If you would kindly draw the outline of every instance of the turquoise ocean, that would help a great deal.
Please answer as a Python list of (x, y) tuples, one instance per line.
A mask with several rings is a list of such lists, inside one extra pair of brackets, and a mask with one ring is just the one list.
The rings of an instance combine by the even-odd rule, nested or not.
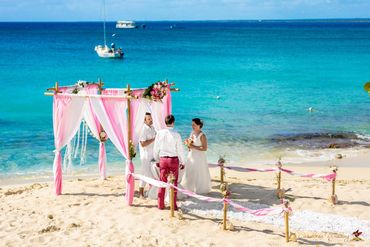
[[(145, 22), (146, 28), (128, 30), (115, 28), (115, 23), (107, 22), (107, 38), (109, 44), (113, 42), (124, 49), (125, 58), (120, 60), (99, 59), (94, 50), (94, 46), (103, 43), (102, 22), (64, 23), (0, 23), (0, 89), (0, 178), (18, 175), (51, 174), (54, 155), (52, 123), (52, 98), (42, 94), (57, 81), (62, 85), (74, 84), (77, 80), (96, 81), (100, 77), (107, 87), (124, 87), (129, 83), (134, 87), (146, 87), (157, 81), (167, 79), (182, 90), (173, 94), (173, 112), (176, 118), (176, 127), (184, 139), (191, 132), (191, 118), (200, 117), (205, 121), (204, 131), (209, 139), (208, 159), (214, 162), (222, 154), (230, 163), (247, 166), (257, 163), (268, 163), (280, 157), (287, 161), (294, 162), (329, 159), (338, 151), (354, 154), (370, 146), (370, 99), (363, 89), (364, 82), (370, 81), (370, 21), (361, 20), (317, 21), (223, 21), (181, 22)], [(97, 172), (97, 158), (98, 142), (89, 137), (87, 148), (87, 163), (80, 166), (79, 159), (74, 160), (74, 170)], [(123, 159), (111, 143), (107, 143), (108, 171), (123, 170)], [(328, 147), (338, 147), (343, 149), (328, 149)], [(137, 158), (136, 165), (141, 166)], [(307, 110), (312, 106), (313, 112)]]

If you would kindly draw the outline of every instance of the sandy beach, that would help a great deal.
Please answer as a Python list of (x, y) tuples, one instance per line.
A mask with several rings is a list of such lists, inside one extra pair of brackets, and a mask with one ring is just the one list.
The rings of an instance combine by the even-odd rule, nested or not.
[[(181, 212), (174, 218), (169, 218), (169, 210), (160, 211), (156, 207), (156, 201), (152, 200), (135, 198), (133, 207), (127, 206), (124, 197), (124, 175), (109, 176), (107, 180), (82, 176), (64, 179), (63, 195), (55, 196), (52, 182), (34, 182), (30, 184), (5, 185), (3, 180), (0, 190), (1, 205), (0, 224), (1, 246), (144, 246), (285, 246), (284, 226), (234, 218), (229, 219), (234, 227), (233, 231), (221, 231), (221, 218), (200, 211), (210, 206), (199, 203), (197, 210), (196, 199), (186, 199)], [(370, 167), (356, 167), (370, 158), (369, 154), (359, 157), (344, 159), (338, 162), (337, 194), (339, 199), (338, 205), (332, 206), (328, 201), (331, 188), (331, 183), (321, 179), (301, 178), (283, 174), (282, 187), (288, 190), (287, 195), (295, 200), (291, 203), (294, 213), (308, 211), (347, 219), (347, 217), (370, 222)], [(276, 184), (274, 172), (264, 173), (246, 173), (226, 171), (226, 180), (230, 183), (231, 199), (239, 203), (250, 203), (280, 207), (280, 202), (275, 196), (274, 191)], [(353, 242), (351, 234), (290, 229), (298, 236), (297, 242), (288, 245), (339, 246), (369, 246), (370, 232), (364, 232), (365, 241)], [(298, 172), (330, 173), (328, 166), (331, 162), (320, 162), (322, 163), (285, 166)], [(213, 190), (208, 196), (221, 197), (219, 190), (219, 169), (211, 168)], [(184, 206), (190, 201), (196, 204), (190, 208)]]

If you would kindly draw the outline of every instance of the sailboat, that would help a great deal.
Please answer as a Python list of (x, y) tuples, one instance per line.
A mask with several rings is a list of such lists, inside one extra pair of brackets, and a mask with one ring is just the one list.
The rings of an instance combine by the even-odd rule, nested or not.
[(103, 5), (104, 11), (103, 9), (104, 20), (103, 24), (104, 36), (104, 47), (103, 45), (99, 45), (95, 46), (95, 50), (99, 57), (106, 58), (123, 58), (124, 53), (121, 48), (116, 49), (114, 43), (111, 44), (111, 48), (107, 46), (106, 37), (106, 27), (105, 0), (104, 2), (104, 7)]

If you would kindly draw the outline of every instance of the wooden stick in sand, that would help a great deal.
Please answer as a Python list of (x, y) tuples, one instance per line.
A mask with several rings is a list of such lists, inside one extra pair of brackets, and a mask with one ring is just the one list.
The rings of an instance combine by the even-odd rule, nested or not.
[(285, 201), (284, 204), (284, 208), (285, 208), (284, 212), (285, 226), (285, 236), (286, 242), (289, 242), (290, 235), (289, 234), (289, 201)]
[[(283, 198), (285, 193), (284, 189), (281, 188), (281, 181), (282, 177), (281, 170), (279, 170), (277, 174), (277, 185), (276, 194), (279, 199)], [(276, 164), (277, 168), (281, 169), (282, 165), (280, 158)]]
[[(224, 201), (223, 206), (223, 230), (227, 230), (227, 215), (228, 205), (226, 201)], [(229, 190), (228, 192), (228, 187), (227, 183), (222, 183), (220, 187), (221, 192), (222, 192), (224, 200), (225, 199), (227, 199), (230, 194)]]
[[(334, 205), (336, 205), (338, 202), (338, 198), (336, 194), (335, 195), (336, 189), (335, 190), (336, 181), (336, 177), (334, 177), (332, 181), (332, 190), (331, 195), (329, 199), (330, 202)], [(333, 174), (334, 172), (337, 176), (337, 173), (338, 169), (337, 166), (333, 166), (331, 167)], [(335, 158), (337, 159), (341, 159), (344, 157), (340, 154), (337, 154)]]
[(290, 232), (289, 225), (289, 215), (290, 215), (292, 211), (290, 207), (289, 206), (289, 201), (285, 199), (283, 199), (284, 211), (285, 230), (285, 238), (286, 242), (297, 242), (297, 235), (295, 234), (296, 233)]
[(224, 177), (225, 173), (224, 169), (225, 159), (221, 157), (220, 159), (219, 157), (218, 164), (220, 167), (220, 179), (221, 187), (224, 182)]
[[(174, 217), (174, 189), (172, 186), (170, 189), (170, 217)], [(170, 173), (168, 177), (168, 180), (170, 184), (174, 185), (175, 179), (175, 178), (174, 174)]]

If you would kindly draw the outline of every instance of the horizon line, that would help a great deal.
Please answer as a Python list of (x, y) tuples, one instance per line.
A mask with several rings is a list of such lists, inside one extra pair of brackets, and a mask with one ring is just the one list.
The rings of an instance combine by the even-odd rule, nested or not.
[[(296, 18), (286, 19), (212, 19), (204, 20), (206, 19), (192, 20), (133, 20), (136, 22), (212, 22), (210, 21), (217, 22), (226, 22), (241, 21), (260, 22), (277, 21), (284, 22), (295, 21), (313, 21), (311, 22), (320, 21), (363, 21), (370, 22), (370, 17), (365, 18), (306, 18), (300, 19)], [(61, 23), (76, 23), (103, 22), (100, 20), (84, 20), (80, 21), (74, 20), (68, 21), (70, 20), (32, 20), (6, 21), (0, 20), (0, 23), (23, 23), (27, 22), (32, 23), (42, 23), (46, 22)], [(107, 20), (107, 22), (115, 22), (119, 20)]]

